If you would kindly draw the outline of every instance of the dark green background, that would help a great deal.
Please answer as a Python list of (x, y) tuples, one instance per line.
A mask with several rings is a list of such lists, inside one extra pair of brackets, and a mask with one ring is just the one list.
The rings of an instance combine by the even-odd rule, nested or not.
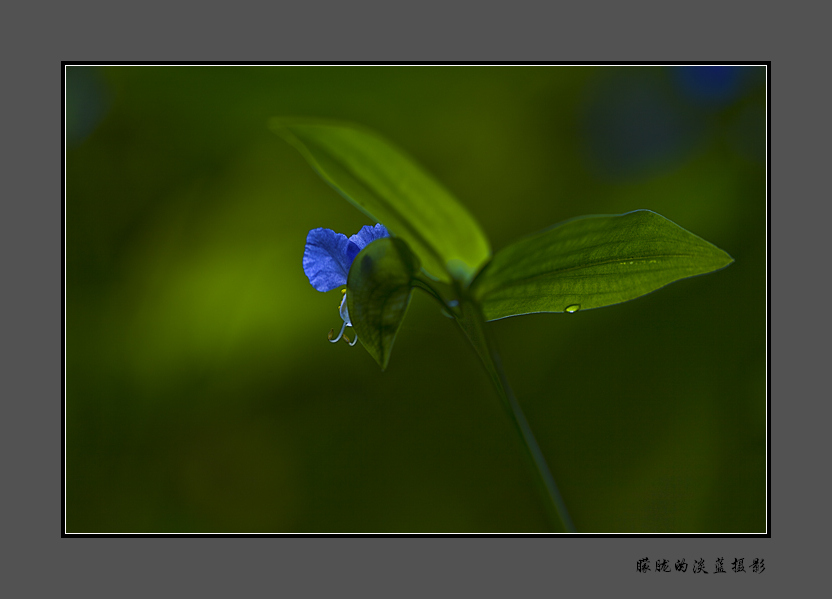
[(519, 440), (464, 338), (427, 297), (417, 291), (384, 374), (363, 348), (327, 344), (326, 333), (338, 324), (339, 292), (317, 293), (300, 268), (307, 230), (322, 226), (351, 235), (369, 221), (319, 179), (298, 153), (266, 129), (268, 117), (291, 115), (345, 119), (373, 128), (411, 154), (467, 206), (498, 250), (518, 237), (575, 216), (650, 208), (727, 251), (737, 261), (721, 272), (682, 281), (627, 304), (573, 314), (530, 315), (492, 322), (507, 372), (580, 532), (764, 532), (766, 524), (766, 261), (765, 68), (745, 67), (725, 97), (708, 97), (685, 85), (679, 69), (657, 67), (69, 67), (66, 72), (66, 526), (68, 532), (526, 532), (549, 530), (538, 489)]

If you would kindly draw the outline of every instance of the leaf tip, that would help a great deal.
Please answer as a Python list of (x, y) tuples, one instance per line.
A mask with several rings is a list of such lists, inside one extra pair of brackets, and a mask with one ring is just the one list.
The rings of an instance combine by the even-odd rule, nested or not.
[(273, 117), (268, 120), (268, 128), (275, 134), (291, 145), (296, 147), (302, 145), (292, 131), (290, 127), (292, 119), (288, 119), (284, 117)]
[(735, 262), (735, 259), (729, 254), (723, 250), (720, 249), (723, 255), (724, 260), (725, 260), (724, 264), (720, 267), (720, 269), (725, 268), (729, 266)]

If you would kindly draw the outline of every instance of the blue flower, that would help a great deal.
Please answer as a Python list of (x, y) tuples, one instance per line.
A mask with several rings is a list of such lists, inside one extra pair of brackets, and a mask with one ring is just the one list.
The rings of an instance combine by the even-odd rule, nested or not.
[[(389, 236), (387, 229), (381, 223), (374, 226), (365, 226), (357, 233), (349, 238), (330, 229), (319, 228), (309, 231), (303, 257), (303, 269), (311, 284), (317, 291), (326, 292), (346, 284), (351, 265), (358, 253), (372, 241)], [(336, 338), (332, 339), (334, 330), (330, 331), (329, 340), (334, 343), (342, 338), (346, 326), (352, 326), (348, 314), (346, 298), (346, 289), (338, 311), (343, 321), (340, 332)], [(357, 337), (349, 345), (354, 345), (357, 341)]]

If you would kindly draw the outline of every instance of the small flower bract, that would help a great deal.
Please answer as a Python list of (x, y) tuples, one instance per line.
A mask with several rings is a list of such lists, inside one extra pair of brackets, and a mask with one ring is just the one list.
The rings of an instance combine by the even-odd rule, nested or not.
[[(317, 291), (324, 292), (330, 291), (346, 284), (350, 268), (355, 258), (364, 247), (373, 241), (390, 236), (387, 230), (381, 223), (374, 226), (365, 226), (357, 233), (349, 238), (330, 229), (319, 228), (309, 231), (303, 257), (303, 269), (311, 284)], [(343, 321), (339, 335), (333, 339), (331, 330), (329, 340), (334, 343), (342, 338), (346, 326), (352, 326), (348, 312), (345, 292), (339, 308), (339, 314)], [(357, 337), (349, 345), (354, 345), (357, 341)]]

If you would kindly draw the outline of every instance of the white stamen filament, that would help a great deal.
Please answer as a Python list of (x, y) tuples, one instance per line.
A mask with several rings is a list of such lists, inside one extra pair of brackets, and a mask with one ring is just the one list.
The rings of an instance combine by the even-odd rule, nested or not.
[(339, 333), (337, 337), (333, 339), (328, 340), (332, 343), (336, 343), (340, 340), (344, 333), (346, 326), (346, 320), (342, 325)]
[(341, 328), (337, 337), (332, 338), (332, 330), (328, 336), (328, 340), (332, 343), (336, 343), (343, 337), (346, 342), (351, 346), (353, 346), (358, 342), (357, 334), (351, 342), (344, 334), (346, 326), (352, 326), (349, 317), (346, 301), (346, 289), (342, 290), (343, 295), (344, 293), (339, 309), (339, 314), (343, 321)]

